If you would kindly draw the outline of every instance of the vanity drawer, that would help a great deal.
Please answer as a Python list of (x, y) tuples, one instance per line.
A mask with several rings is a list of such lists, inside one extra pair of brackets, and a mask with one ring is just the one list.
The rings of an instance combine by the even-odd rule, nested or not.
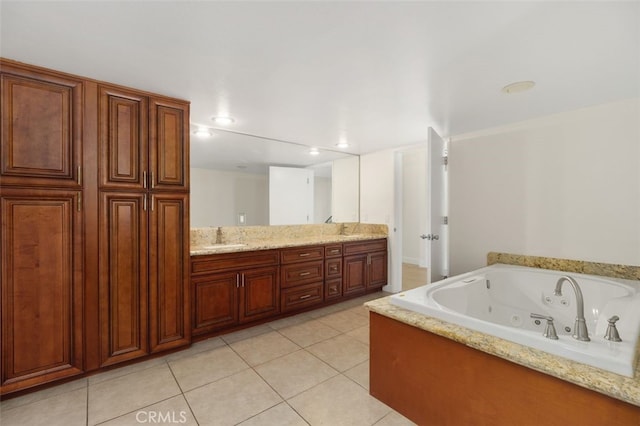
[(325, 256), (326, 258), (337, 257), (341, 257), (343, 252), (343, 245), (341, 244), (334, 244), (330, 245), (326, 245), (325, 248)]
[(278, 250), (262, 250), (258, 251), (252, 251), (232, 253), (226, 253), (205, 255), (191, 256), (191, 273), (195, 275), (226, 270), (278, 265), (279, 257)]
[(329, 300), (342, 297), (342, 278), (334, 278), (326, 281), (325, 286), (325, 300)]
[(344, 256), (355, 254), (369, 253), (376, 251), (383, 251), (387, 250), (387, 239), (377, 239), (375, 240), (369, 240), (346, 243), (344, 245)]
[(324, 277), (323, 270), (323, 266), (324, 262), (321, 260), (311, 262), (299, 263), (281, 266), (281, 288), (285, 288), (318, 281), (322, 281)]
[(320, 260), (324, 259), (324, 246), (304, 246), (306, 247), (281, 249), (281, 264), (295, 263), (300, 262), (305, 262), (315, 260)]
[(321, 303), (323, 300), (323, 286), (321, 282), (285, 289), (281, 291), (281, 311), (284, 312), (309, 306)]
[(327, 259), (325, 262), (325, 275), (327, 279), (338, 277), (342, 277), (342, 258), (337, 258), (333, 259)]

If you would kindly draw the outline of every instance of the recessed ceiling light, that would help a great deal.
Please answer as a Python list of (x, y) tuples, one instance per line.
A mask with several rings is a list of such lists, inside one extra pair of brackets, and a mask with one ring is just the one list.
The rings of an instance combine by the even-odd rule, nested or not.
[(216, 116), (212, 117), (212, 119), (216, 124), (224, 126), (230, 125), (234, 123), (236, 121), (232, 118), (227, 116)]
[(211, 131), (209, 129), (205, 128), (200, 128), (193, 132), (194, 135), (198, 137), (205, 138), (212, 137), (213, 135)]
[(309, 152), (310, 155), (319, 155), (320, 153), (318, 149), (316, 148), (311, 148)]
[(349, 147), (349, 144), (345, 141), (341, 141), (335, 145), (339, 148), (345, 148)]
[(523, 92), (532, 89), (535, 85), (535, 81), (518, 81), (520, 82), (515, 82), (508, 85), (502, 88), (503, 93), (511, 94)]

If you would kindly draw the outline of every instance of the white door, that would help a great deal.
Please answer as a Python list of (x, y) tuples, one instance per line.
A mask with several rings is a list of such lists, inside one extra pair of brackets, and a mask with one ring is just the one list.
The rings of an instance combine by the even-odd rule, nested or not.
[(447, 254), (447, 228), (445, 224), (446, 210), (446, 185), (445, 142), (433, 129), (429, 127), (427, 146), (427, 167), (429, 174), (427, 181), (427, 195), (428, 205), (425, 228), (427, 232), (420, 235), (422, 239), (428, 261), (428, 275), (430, 283), (441, 280), (448, 275)]
[(269, 168), (269, 221), (270, 225), (283, 225), (306, 224), (313, 223), (314, 219), (314, 174), (313, 170), (300, 168), (278, 167), (273, 166)]

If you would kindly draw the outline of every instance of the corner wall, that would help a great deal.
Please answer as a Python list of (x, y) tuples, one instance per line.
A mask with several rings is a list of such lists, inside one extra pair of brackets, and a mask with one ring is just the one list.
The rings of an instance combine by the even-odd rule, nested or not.
[(487, 252), (491, 251), (632, 265), (640, 265), (640, 99), (632, 99), (564, 113), (467, 135), (452, 138), (449, 149), (450, 215), (450, 255), (452, 275), (485, 266)]

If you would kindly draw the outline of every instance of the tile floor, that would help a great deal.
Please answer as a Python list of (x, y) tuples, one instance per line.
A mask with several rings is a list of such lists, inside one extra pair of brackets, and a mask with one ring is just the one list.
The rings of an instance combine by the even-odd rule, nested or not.
[(408, 263), (403, 263), (402, 276), (402, 290), (404, 291), (412, 289), (427, 284), (427, 268), (422, 268), (417, 265)]
[(172, 424), (189, 425), (407, 425), (413, 424), (389, 407), (369, 395), (369, 326), (368, 312), (361, 304), (382, 294), (378, 293), (193, 344), (189, 349), (160, 358), (116, 369), (2, 402), (0, 406), (0, 422), (2, 426), (109, 425)]

